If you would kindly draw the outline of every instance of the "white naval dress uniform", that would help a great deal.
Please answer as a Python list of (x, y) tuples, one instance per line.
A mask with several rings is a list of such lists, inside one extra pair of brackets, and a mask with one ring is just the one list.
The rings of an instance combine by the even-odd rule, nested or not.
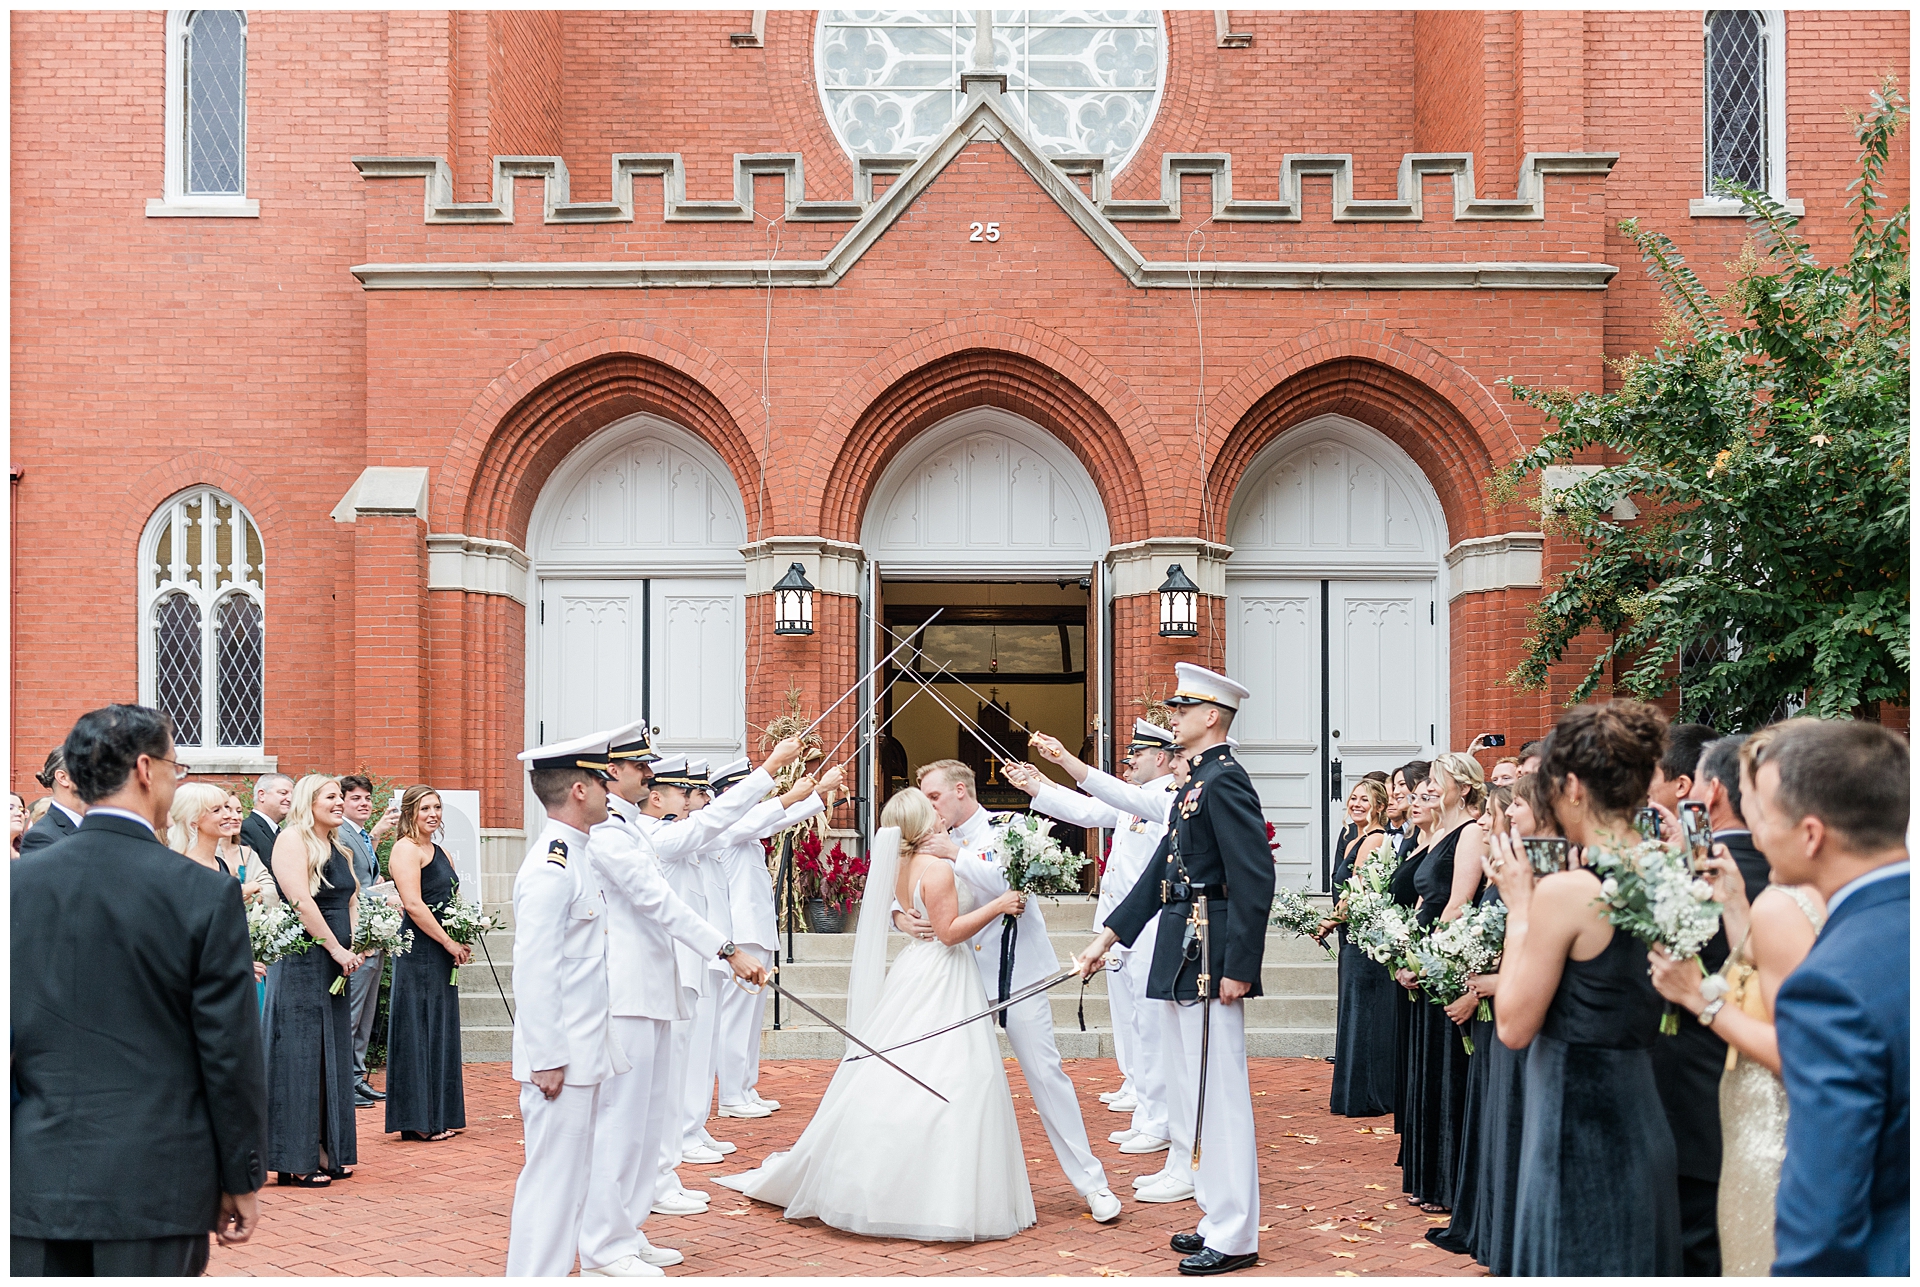
[[(1096, 770), (1094, 774), (1139, 795), (1126, 800), (1149, 811), (1143, 815), (1088, 794), (1081, 794), (1049, 782), (1032, 800), (1035, 810), (1075, 825), (1110, 829), (1114, 837), (1096, 908), (1095, 925), (1102, 924), (1124, 893), (1130, 890), (1157, 850), (1166, 831), (1165, 818), (1174, 796), (1174, 777), (1169, 773), (1137, 788)], [(1147, 976), (1156, 939), (1151, 925), (1130, 948), (1116, 946), (1120, 968), (1108, 976), (1108, 992), (1116, 1049), (1121, 1068), (1134, 1090), (1137, 1104), (1130, 1123), (1132, 1129), (1154, 1139), (1169, 1139), (1166, 1071), (1160, 1062), (1157, 1017), (1145, 1007)]]
[[(1056, 1045), (1049, 993), (1041, 993), (1009, 1008), (1005, 1030), (1026, 1079), (1043, 1126), (1062, 1169), (1077, 1192), (1084, 1197), (1108, 1187), (1103, 1167), (1092, 1153), (1072, 1083), (1064, 1071)], [(991, 814), (980, 808), (951, 832), (961, 851), (955, 862), (956, 877), (967, 881), (981, 904), (993, 900), (1008, 891), (1001, 860), (993, 848)], [(1012, 990), (1043, 981), (1061, 971), (1037, 899), (1031, 899), (1017, 924)], [(1002, 919), (996, 918), (970, 940), (988, 1000), (997, 1000)]]
[[(778, 951), (778, 928), (772, 879), (761, 842), (823, 811), (825, 803), (817, 793), (783, 810), (777, 798), (760, 803), (725, 835), (722, 863), (727, 874), (734, 941), (769, 963)], [(767, 991), (763, 988), (750, 992), (740, 987), (722, 987), (719, 998), (718, 1102), (723, 1105), (746, 1105), (758, 1083), (760, 1045)]]
[[(588, 835), (549, 817), (519, 869), (513, 891), (515, 938), (513, 980), (517, 1006), (512, 1046), (514, 1078), (520, 1082), (525, 1161), (515, 1188), (506, 1271), (509, 1276), (563, 1277), (572, 1269), (588, 1191), (602, 1084), (630, 1067), (609, 1033), (607, 901), (591, 853)], [(565, 1068), (561, 1092), (550, 1101), (531, 1081), (534, 1071)]]
[[(661, 871), (676, 894), (704, 919), (708, 917), (706, 862), (722, 836), (773, 789), (773, 778), (762, 769), (758, 769), (689, 817), (668, 822), (638, 813), (634, 823), (651, 843)], [(672, 1077), (680, 1095), (679, 1134), (669, 1126), (661, 1145), (660, 1179), (664, 1181), (679, 1163), (685, 1144), (694, 1085), (711, 1085), (711, 1063), (717, 1024), (710, 1022), (704, 1027), (704, 1041), (696, 1041), (703, 1003), (710, 1018), (719, 989), (706, 971), (706, 960), (676, 941), (679, 985), (689, 1016), (673, 1020), (671, 1031)], [(705, 1120), (704, 1111), (693, 1129), (696, 1133)]]
[(651, 1211), (658, 1175), (655, 1162), (668, 1135), (677, 1136), (679, 1101), (669, 1053), (671, 1020), (691, 1015), (679, 981), (674, 943), (684, 943), (692, 954), (714, 958), (727, 938), (675, 895), (657, 866), (651, 847), (636, 824), (637, 806), (610, 795), (608, 820), (594, 827), (591, 837), (596, 863), (608, 892), (608, 959), (612, 1033), (632, 1069), (609, 1080), (601, 1089), (600, 1128), (595, 1135), (594, 1162), (579, 1247), (582, 1268), (599, 1268), (640, 1252), (639, 1229)]

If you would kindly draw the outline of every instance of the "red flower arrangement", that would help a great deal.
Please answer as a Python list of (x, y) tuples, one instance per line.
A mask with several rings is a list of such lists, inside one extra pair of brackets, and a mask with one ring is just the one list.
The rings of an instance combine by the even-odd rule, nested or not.
[(1271, 851), (1277, 852), (1281, 847), (1276, 838), (1276, 828), (1270, 820), (1264, 823), (1266, 838)]
[(862, 897), (871, 861), (864, 855), (848, 855), (838, 841), (823, 853), (823, 844), (819, 832), (810, 830), (794, 847), (793, 866), (797, 897), (803, 900), (819, 898), (830, 908), (846, 911)]

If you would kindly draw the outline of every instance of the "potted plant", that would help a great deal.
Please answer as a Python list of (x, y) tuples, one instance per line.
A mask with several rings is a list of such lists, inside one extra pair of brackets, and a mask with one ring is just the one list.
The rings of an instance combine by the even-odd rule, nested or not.
[(849, 855), (838, 842), (823, 852), (823, 844), (818, 832), (810, 832), (794, 846), (793, 867), (797, 893), (805, 909), (808, 929), (816, 933), (843, 933), (848, 912), (861, 898), (870, 864), (866, 857)]

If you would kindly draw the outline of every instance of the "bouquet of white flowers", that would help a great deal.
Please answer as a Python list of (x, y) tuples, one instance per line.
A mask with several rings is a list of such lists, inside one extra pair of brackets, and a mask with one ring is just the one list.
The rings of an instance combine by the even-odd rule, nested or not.
[[(1658, 840), (1646, 840), (1623, 851), (1597, 846), (1588, 849), (1588, 865), (1601, 880), (1601, 896), (1598, 902), (1607, 921), (1650, 945), (1662, 945), (1676, 959), (1694, 958), (1718, 930), (1721, 905), (1713, 899), (1711, 884), (1692, 873), (1684, 854), (1672, 850)], [(1669, 1002), (1659, 1023), (1662, 1035), (1678, 1033), (1677, 1012)]]
[(994, 846), (1004, 861), (1005, 876), (1011, 889), (1030, 895), (1060, 894), (1078, 892), (1079, 874), (1088, 861), (1084, 855), (1069, 852), (1051, 835), (1052, 821), (1037, 814), (1015, 815), (996, 830)]
[[(1308, 901), (1303, 891), (1285, 887), (1276, 887), (1269, 919), (1270, 927), (1285, 929), (1324, 944), (1320, 934), (1320, 927), (1327, 917), (1323, 912)], [(1330, 955), (1334, 954), (1332, 947), (1327, 949)]]
[[(1437, 922), (1410, 942), (1406, 954), (1406, 966), (1420, 977), (1422, 989), (1435, 1004), (1449, 1005), (1467, 993), (1470, 976), (1485, 973), (1502, 952), (1507, 910), (1502, 902), (1466, 908), (1456, 920)], [(1463, 1030), (1462, 1039), (1467, 1054), (1475, 1053), (1472, 1041)], [(1491, 1018), (1483, 999), (1477, 1014), (1481, 1019)]]
[(1415, 924), (1412, 909), (1394, 903), (1389, 887), (1397, 856), (1389, 843), (1384, 843), (1358, 867), (1341, 888), (1338, 914), (1345, 921), (1347, 940), (1376, 962), (1393, 968), (1398, 963), (1412, 936)]
[[(437, 911), (443, 931), (456, 943), (469, 947), (480, 940), (481, 934), (501, 928), (501, 918), (484, 912), (479, 905), (462, 899), (456, 891), (445, 905)], [(450, 984), (458, 984), (458, 965), (451, 970)]]
[[(359, 897), (359, 910), (351, 950), (362, 954), (380, 952), (395, 956), (408, 952), (412, 944), (412, 929), (406, 925), (402, 909), (389, 903), (384, 896), (364, 893)], [(334, 981), (330, 991), (337, 996), (343, 989), (347, 980), (344, 975)]]
[(315, 945), (315, 940), (308, 936), (294, 906), (285, 902), (270, 904), (252, 902), (245, 907), (254, 961), (269, 965), (287, 956), (296, 955)]

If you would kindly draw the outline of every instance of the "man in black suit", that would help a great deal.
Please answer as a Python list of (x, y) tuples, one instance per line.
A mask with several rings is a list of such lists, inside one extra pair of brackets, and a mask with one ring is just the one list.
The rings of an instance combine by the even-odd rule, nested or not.
[(290, 811), (294, 784), (291, 777), (277, 772), (259, 776), (255, 784), (253, 809), (242, 823), (241, 842), (252, 849), (270, 871), (273, 850), (280, 826)]
[[(1655, 1079), (1676, 1144), (1684, 1271), (1689, 1276), (1719, 1276), (1721, 1267), (1717, 1214), (1717, 1194), (1722, 1152), (1719, 1106), (1719, 1088), (1728, 1046), (1713, 1030), (1683, 1019), (1677, 1034), (1657, 1040), (1653, 1053)], [(1667, 778), (1687, 782), (1687, 798), (1705, 804), (1716, 844), (1724, 846), (1741, 871), (1749, 902), (1765, 889), (1769, 880), (1769, 864), (1754, 846), (1741, 814), (1739, 751), (1745, 736), (1729, 736), (1706, 742), (1695, 753), (1695, 765), (1682, 769), (1676, 764)], [(1722, 927), (1699, 954), (1708, 971), (1718, 971), (1732, 948)], [(1702, 726), (1680, 724), (1673, 731), (1677, 736)]]
[(36, 775), (36, 781), (52, 792), (52, 799), (44, 815), (22, 837), (21, 848), (22, 857), (51, 845), (77, 832), (87, 807), (76, 791), (65, 767), (64, 748), (55, 748), (48, 756), (42, 771)]
[(211, 1230), (227, 1245), (247, 1241), (258, 1222), (257, 1193), (264, 1181), (266, 1085), (249, 936), (238, 881), (177, 855), (158, 839), (180, 776), (169, 720), (148, 708), (117, 704), (82, 716), (65, 743), (67, 770), (90, 811), (79, 831), (57, 851), (25, 857), (11, 865), (12, 1032), (11, 1273), (20, 1276), (188, 1276), (205, 1270)]

